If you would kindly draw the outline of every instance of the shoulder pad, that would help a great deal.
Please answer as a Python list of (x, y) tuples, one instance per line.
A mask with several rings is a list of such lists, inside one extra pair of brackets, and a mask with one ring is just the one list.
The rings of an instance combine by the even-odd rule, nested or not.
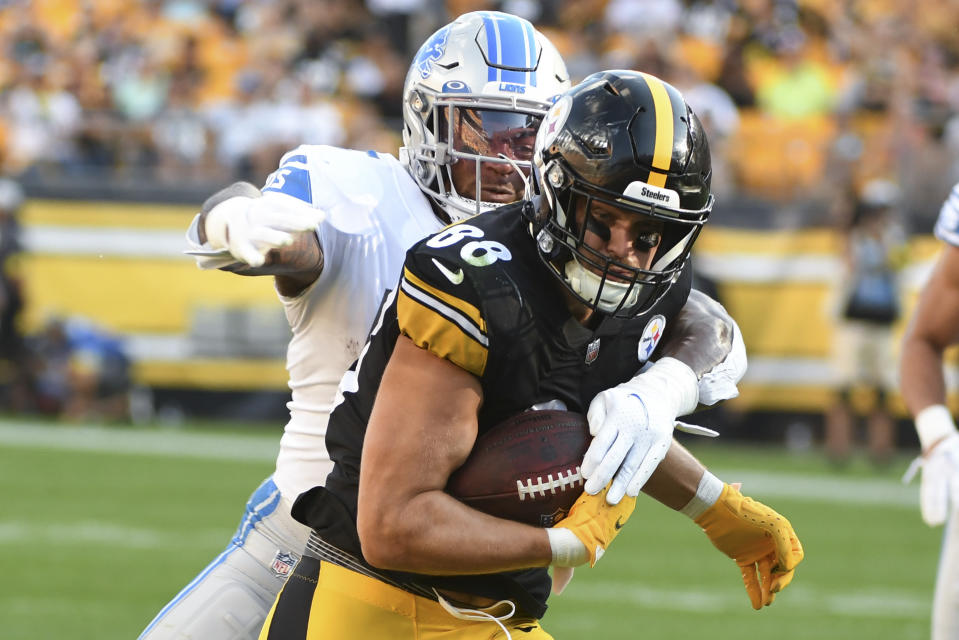
[(267, 179), (262, 192), (281, 192), (316, 206), (328, 208), (342, 200), (371, 206), (382, 199), (384, 183), (393, 173), (406, 170), (390, 154), (375, 154), (325, 145), (302, 145), (283, 155), (279, 167)]
[(480, 377), (486, 367), (489, 343), (481, 289), (486, 278), (481, 277), (486, 269), (496, 269), (512, 259), (512, 254), (503, 243), (488, 238), (484, 228), (466, 221), (448, 227), (417, 244), (408, 254), (399, 292), (397, 306), (400, 329), (418, 344), (451, 361)]

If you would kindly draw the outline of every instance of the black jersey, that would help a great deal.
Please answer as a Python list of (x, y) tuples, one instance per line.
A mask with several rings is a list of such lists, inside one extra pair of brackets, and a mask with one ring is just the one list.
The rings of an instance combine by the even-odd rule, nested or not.
[[(670, 321), (684, 305), (690, 289), (689, 267), (661, 301), (641, 317), (628, 320), (605, 318), (596, 329), (587, 329), (570, 315), (559, 283), (540, 259), (518, 205), (509, 205), (451, 226), (415, 245), (408, 251), (403, 273), (396, 289), (386, 299), (361, 356), (341, 382), (343, 399), (331, 413), (326, 436), (328, 451), (335, 465), (325, 485), (302, 494), (294, 506), (293, 517), (312, 527), (326, 541), (360, 558), (361, 552), (355, 525), (360, 458), (366, 426), (385, 366), (400, 334), (408, 336), (414, 343), (474, 374), (482, 382), (483, 402), (479, 417), (480, 434), (505, 418), (541, 403), (559, 400), (570, 410), (585, 413), (594, 395), (631, 378), (652, 355)], [(544, 568), (495, 574), (446, 577), (385, 572), (396, 582), (454, 590), (497, 599), (512, 598), (531, 616), (542, 617), (552, 581)]]

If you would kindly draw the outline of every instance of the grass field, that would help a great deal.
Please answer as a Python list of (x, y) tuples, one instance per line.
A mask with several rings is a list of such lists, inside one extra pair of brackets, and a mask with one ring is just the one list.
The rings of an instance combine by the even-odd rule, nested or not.
[[(672, 639), (699, 636), (715, 640), (743, 638), (917, 640), (928, 638), (931, 595), (941, 531), (924, 527), (917, 511), (917, 486), (903, 487), (898, 480), (909, 459), (904, 456), (880, 473), (859, 462), (842, 471), (832, 470), (819, 456), (686, 440), (691, 449), (726, 481), (745, 481), (745, 492), (774, 506), (791, 520), (805, 547), (806, 557), (793, 583), (769, 609), (752, 611), (735, 565), (719, 553), (689, 520), (648, 500), (642, 501), (624, 533), (595, 569), (579, 569), (566, 593), (553, 597), (544, 624), (557, 639)], [(210, 427), (168, 430), (52, 426), (0, 421), (0, 636), (6, 640), (66, 639), (134, 639), (158, 609), (228, 543), (250, 492), (271, 471), (280, 430), (231, 430)]]

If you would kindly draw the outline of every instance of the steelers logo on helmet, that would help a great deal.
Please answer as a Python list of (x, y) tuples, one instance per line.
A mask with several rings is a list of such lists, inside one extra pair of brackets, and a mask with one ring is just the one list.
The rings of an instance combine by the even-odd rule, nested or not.
[[(561, 108), (546, 113), (533, 156), (534, 191), (541, 195), (529, 227), (540, 249), (540, 256), (556, 276), (582, 303), (604, 314), (631, 318), (647, 312), (663, 297), (682, 272), (693, 244), (712, 209), (710, 152), (700, 121), (677, 89), (654, 76), (640, 72), (616, 70), (592, 74), (560, 100)], [(632, 241), (631, 250), (612, 252), (609, 230), (601, 219), (608, 217), (624, 220)]]
[(443, 216), (453, 223), (497, 206), (523, 199), (537, 131), (556, 96), (570, 88), (566, 67), (552, 43), (527, 20), (497, 11), (477, 11), (464, 14), (435, 33), (422, 47), (408, 73), (404, 87), (404, 146), (400, 153), (421, 190), (431, 199)]
[(571, 99), (569, 96), (562, 96), (549, 110), (542, 123), (538, 134), (541, 138), (536, 141), (538, 148), (546, 148), (551, 145), (562, 128), (569, 114)]

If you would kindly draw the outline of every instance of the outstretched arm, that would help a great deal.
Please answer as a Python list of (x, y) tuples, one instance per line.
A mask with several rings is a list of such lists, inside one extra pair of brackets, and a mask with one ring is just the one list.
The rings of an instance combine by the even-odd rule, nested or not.
[(283, 194), (271, 193), (264, 195), (251, 183), (237, 182), (219, 191), (205, 201), (195, 223), (198, 243), (229, 251), (237, 261), (216, 267), (247, 276), (272, 275), (276, 277), (277, 288), (281, 294), (292, 297), (300, 293), (319, 277), (324, 266), (323, 253), (315, 229), (324, 216), (321, 211)]

